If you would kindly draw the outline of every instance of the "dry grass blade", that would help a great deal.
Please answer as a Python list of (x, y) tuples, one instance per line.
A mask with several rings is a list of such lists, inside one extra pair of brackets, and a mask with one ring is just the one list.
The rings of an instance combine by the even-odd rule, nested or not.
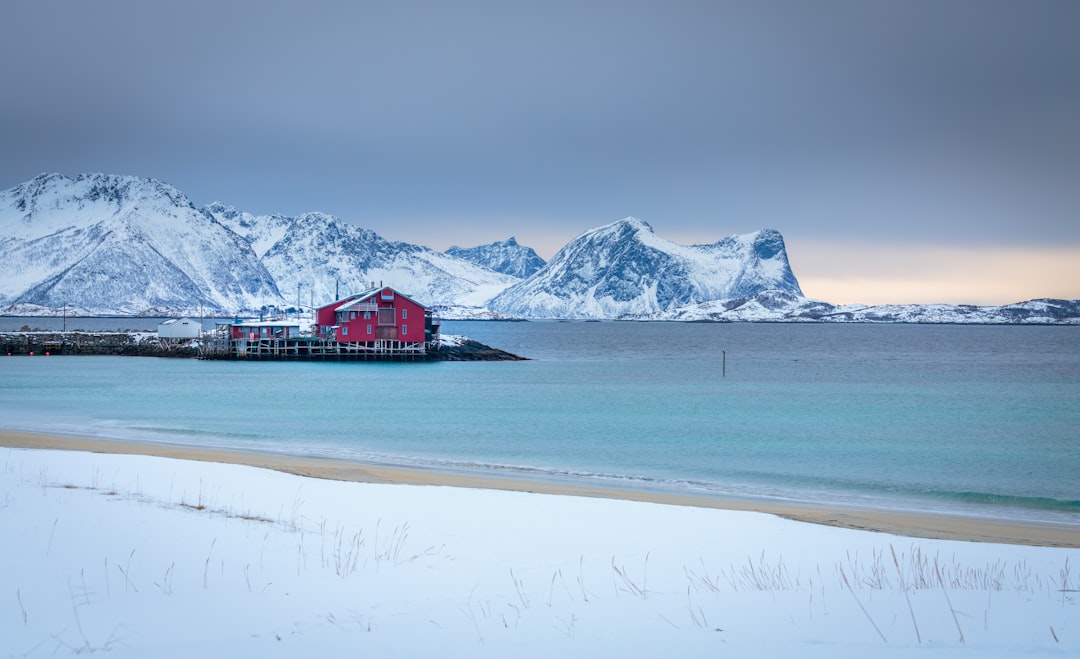
[(888, 641), (855, 593), (842, 566), (840, 566), (839, 570), (844, 584), (850, 592), (867, 619), (881, 638), (884, 643), (888, 644)]
[[(628, 593), (643, 599), (647, 599), (647, 594), (645, 589), (639, 586), (626, 574), (625, 569), (620, 569), (614, 562), (614, 558), (612, 558), (612, 567), (614, 574), (618, 576), (623, 585), (621, 588), (617, 587), (617, 591), (621, 590)], [(647, 565), (647, 556), (646, 563)]]
[(965, 640), (963, 632), (959, 624), (958, 617), (949, 597), (947, 589), (936, 559), (935, 558), (934, 570), (945, 597), (954, 621), (954, 622), (959, 634), (959, 640), (961, 644), (965, 644)]
[(921, 636), (911, 603), (905, 578), (902, 572), (894, 547), (890, 543), (890, 550), (900, 583), (909, 611), (918, 642), (921, 646)]

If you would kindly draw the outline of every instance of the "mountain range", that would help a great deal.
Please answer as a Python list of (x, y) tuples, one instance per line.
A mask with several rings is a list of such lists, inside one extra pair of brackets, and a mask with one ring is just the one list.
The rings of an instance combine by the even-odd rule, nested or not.
[(561, 249), (544, 268), (494, 297), (489, 304), (495, 311), (511, 316), (549, 318), (622, 318), (664, 313), (710, 301), (736, 298), (774, 290), (803, 296), (789, 265), (782, 236), (776, 230), (762, 230), (748, 235), (728, 237), (714, 244), (685, 246), (658, 237), (645, 221), (631, 217), (584, 233)]
[(155, 314), (173, 310), (197, 310), (200, 304), (218, 310), (258, 308), (279, 295), (276, 283), (246, 240), (195, 207), (181, 192), (166, 184), (150, 179), (94, 175), (72, 179), (56, 174), (44, 174), (0, 194), (0, 307), (7, 313), (29, 313), (66, 306), (83, 313)]
[(998, 307), (943, 305), (838, 306), (805, 298), (789, 264), (782, 234), (771, 229), (730, 236), (711, 244), (683, 245), (658, 237), (647, 222), (629, 217), (586, 232), (566, 245), (548, 263), (513, 238), (472, 248), (453, 247), (443, 252), (386, 238), (324, 213), (254, 215), (217, 201), (199, 209), (178, 189), (157, 180), (132, 176), (44, 174), (0, 193), (0, 312), (9, 315), (47, 315), (63, 308), (80, 315), (254, 314), (277, 308), (320, 306), (380, 282), (393, 286), (449, 318), (531, 318), (671, 320), (696, 321), (1080, 323), (1080, 301), (1039, 300)]
[(446, 254), (472, 262), (498, 272), (520, 279), (528, 278), (546, 265), (545, 261), (530, 247), (519, 245), (515, 237), (511, 237), (507, 240), (469, 248), (453, 246), (446, 250)]
[(375, 233), (322, 213), (309, 213), (296, 217), (276, 215), (255, 216), (215, 202), (202, 210), (250, 244), (260, 262), (271, 274), (284, 301), (269, 300), (264, 304), (281, 305), (319, 306), (352, 293), (370, 288), (373, 282), (384, 282), (431, 306), (477, 308), (499, 291), (518, 280), (514, 277), (466, 260), (407, 243), (388, 241)]

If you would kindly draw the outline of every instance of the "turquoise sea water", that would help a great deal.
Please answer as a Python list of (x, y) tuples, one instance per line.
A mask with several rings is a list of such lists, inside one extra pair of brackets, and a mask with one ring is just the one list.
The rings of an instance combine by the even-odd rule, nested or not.
[(344, 457), (453, 469), (510, 470), (532, 477), (558, 478), (748, 497), (770, 497), (1080, 522), (1080, 327), (1052, 327), (541, 322), (519, 323), (445, 322), (443, 332), (463, 335), (532, 358), (525, 362), (399, 364), (231, 362), (121, 357), (0, 357), (0, 427)]

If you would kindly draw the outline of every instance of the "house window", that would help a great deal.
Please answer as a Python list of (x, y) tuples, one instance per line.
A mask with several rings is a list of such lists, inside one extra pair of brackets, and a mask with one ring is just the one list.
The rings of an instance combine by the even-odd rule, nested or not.
[(367, 332), (367, 334), (370, 335), (373, 333), (372, 326), (373, 325), (369, 324), (366, 326)]
[(402, 325), (402, 329), (401, 331), (402, 335), (406, 335), (407, 333), (407, 325)]
[(342, 329), (342, 336), (347, 335), (348, 331), (348, 327), (347, 326), (343, 326)]
[(402, 318), (403, 320), (407, 319), (407, 308), (403, 308), (402, 311)]
[(364, 319), (366, 320), (371, 318), (371, 312), (369, 311), (365, 311), (364, 314)]
[(351, 311), (350, 314), (350, 320), (356, 318), (356, 313), (355, 311)]

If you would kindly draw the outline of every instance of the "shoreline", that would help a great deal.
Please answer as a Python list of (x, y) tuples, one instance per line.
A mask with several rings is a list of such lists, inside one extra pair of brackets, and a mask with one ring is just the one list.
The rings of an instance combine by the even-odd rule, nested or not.
[(243, 465), (320, 479), (371, 483), (468, 488), (523, 492), (549, 495), (603, 498), (671, 505), (764, 513), (802, 522), (851, 529), (886, 533), (905, 537), (1048, 547), (1080, 548), (1080, 526), (1037, 521), (1001, 519), (952, 514), (736, 498), (575, 483), (394, 465), (384, 465), (356, 460), (280, 454), (250, 450), (217, 448), (0, 430), (0, 447), (23, 449), (46, 449), (151, 456), (185, 460)]

